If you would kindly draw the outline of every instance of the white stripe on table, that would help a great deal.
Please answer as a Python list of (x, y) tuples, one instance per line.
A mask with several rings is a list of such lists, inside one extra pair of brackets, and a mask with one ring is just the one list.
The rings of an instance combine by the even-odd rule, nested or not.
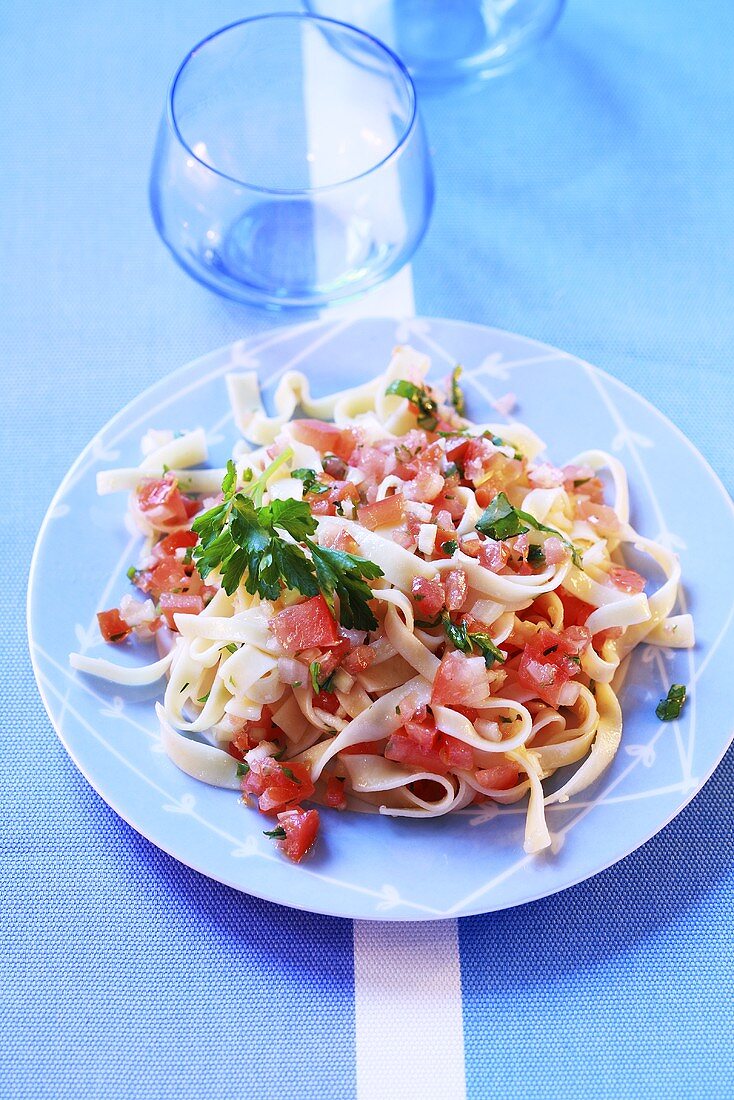
[(433, 922), (354, 922), (354, 944), (357, 1100), (462, 1100), (466, 1097), (460, 966), (456, 920)]

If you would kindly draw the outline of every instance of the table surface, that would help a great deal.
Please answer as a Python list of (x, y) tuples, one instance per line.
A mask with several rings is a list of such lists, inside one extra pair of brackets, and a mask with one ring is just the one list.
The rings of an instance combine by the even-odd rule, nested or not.
[[(29, 669), (24, 616), (27, 568), (43, 513), (68, 465), (99, 427), (144, 386), (212, 348), (283, 322), (208, 293), (177, 269), (156, 237), (146, 206), (149, 159), (167, 80), (187, 47), (216, 26), (261, 9), (251, 2), (109, 0), (52, 6), (33, 0), (0, 13), (3, 163), (0, 173), (3, 393), (0, 422), (6, 501), (2, 655), (7, 701), (2, 718), (6, 767), (0, 809), (5, 870), (0, 887), (4, 963), (1, 994), (0, 1095), (27, 1097), (376, 1097), (383, 1041), (389, 1081), (403, 1019), (414, 1063), (450, 1030), (445, 1078), (422, 1086), (421, 1097), (724, 1097), (734, 1088), (731, 937), (734, 878), (733, 752), (689, 807), (653, 840), (620, 864), (566, 893), (504, 913), (399, 931), (295, 912), (238, 894), (176, 863), (131, 830), (91, 791), (53, 734)], [(684, 430), (732, 490), (734, 298), (734, 7), (707, 0), (695, 5), (571, 0), (554, 39), (527, 67), (481, 91), (423, 103), (438, 183), (434, 220), (411, 269), (416, 313), (469, 319), (524, 333), (589, 358), (651, 399)], [(403, 959), (400, 984), (389, 962), (397, 950)]]

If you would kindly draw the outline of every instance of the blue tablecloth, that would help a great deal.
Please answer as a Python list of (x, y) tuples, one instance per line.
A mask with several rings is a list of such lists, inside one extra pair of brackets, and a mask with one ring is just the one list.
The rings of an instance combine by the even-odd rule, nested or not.
[[(359, 1094), (356, 1049), (370, 1045), (356, 1003), (352, 923), (290, 911), (235, 893), (174, 862), (132, 831), (91, 790), (58, 744), (35, 689), (25, 642), (24, 603), (28, 562), (44, 511), (67, 466), (98, 428), (145, 385), (210, 349), (270, 326), (272, 318), (219, 299), (185, 277), (153, 233), (145, 190), (151, 149), (168, 77), (187, 47), (214, 27), (264, 7), (246, 2), (112, 0), (56, 5), (6, 3), (0, 18), (3, 45), (0, 184), (3, 390), (0, 418), (4, 483), (2, 652), (4, 781), (0, 795), (3, 850), (0, 1095), (18, 1097), (351, 1097)], [(734, 315), (734, 7), (708, 0), (695, 4), (571, 1), (557, 32), (542, 54), (524, 69), (476, 94), (429, 100), (423, 106), (435, 158), (438, 194), (432, 226), (412, 267), (417, 311), (485, 322), (540, 338), (599, 364), (653, 400), (689, 435), (731, 489)], [(515, 911), (458, 922), (466, 1092), (469, 1097), (722, 1097), (734, 1091), (732, 984), (734, 853), (731, 806), (734, 757), (731, 751), (704, 790), (680, 817), (637, 853), (586, 884)], [(698, 537), (707, 523), (690, 502)]]

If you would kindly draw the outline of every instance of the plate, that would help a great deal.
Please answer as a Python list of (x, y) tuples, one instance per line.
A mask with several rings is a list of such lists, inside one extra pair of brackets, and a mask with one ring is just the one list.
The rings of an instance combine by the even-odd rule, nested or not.
[[(318, 322), (279, 329), (206, 355), (141, 394), (95, 437), (66, 476), (43, 523), (31, 567), (28, 616), (30, 647), (38, 684), (53, 725), (75, 763), (104, 800), (141, 834), (182, 862), (241, 891), (293, 907), (351, 918), (405, 920), (462, 916), (506, 908), (556, 892), (588, 878), (632, 852), (670, 821), (702, 786), (726, 750), (732, 735), (727, 686), (734, 661), (730, 576), (710, 549), (734, 543), (734, 508), (722, 485), (697, 451), (659, 411), (614, 378), (568, 354), (517, 335), (451, 320), (363, 318)], [(148, 427), (205, 427), (211, 444), (212, 462), (223, 464), (237, 435), (227, 405), (224, 374), (234, 368), (257, 368), (267, 402), (281, 373), (295, 366), (309, 374), (315, 392), (322, 393), (367, 379), (383, 369), (395, 342), (408, 342), (431, 355), (436, 376), (461, 361), (470, 416), (498, 419), (487, 410), (492, 398), (511, 390), (518, 394), (518, 417), (538, 431), (559, 463), (585, 448), (602, 447), (621, 457), (629, 473), (634, 527), (680, 553), (685, 587), (680, 607), (694, 614), (698, 643), (692, 652), (640, 647), (621, 696), (625, 719), (622, 747), (607, 773), (581, 796), (548, 811), (554, 850), (538, 857), (523, 854), (524, 808), (483, 805), (446, 818), (419, 821), (324, 810), (322, 835), (313, 858), (299, 866), (286, 862), (263, 834), (263, 819), (230, 792), (207, 787), (179, 771), (161, 751), (153, 706), (155, 688), (124, 691), (70, 671), (68, 652), (103, 653), (94, 613), (115, 604), (128, 587), (125, 571), (136, 559), (137, 537), (125, 529), (123, 496), (96, 497), (95, 476), (100, 469), (138, 464), (140, 437)], [(673, 681), (688, 684), (689, 700), (678, 722), (660, 723), (654, 706)], [(691, 501), (706, 527), (691, 523)]]

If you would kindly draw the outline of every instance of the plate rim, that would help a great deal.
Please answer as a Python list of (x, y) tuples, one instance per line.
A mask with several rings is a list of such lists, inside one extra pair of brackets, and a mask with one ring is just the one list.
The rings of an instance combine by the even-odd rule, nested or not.
[[(406, 922), (444, 920), (502, 912), (561, 893), (595, 877), (627, 858), (665, 829), (694, 800), (711, 778), (734, 741), (734, 727), (723, 737), (721, 750), (710, 767), (690, 790), (682, 792), (681, 800), (665, 819), (630, 846), (589, 873), (582, 872), (560, 885), (540, 888), (518, 902), (491, 904), (491, 894), (481, 896), (457, 913), (425, 913), (418, 911), (388, 910), (379, 914), (355, 915), (321, 904), (317, 906), (271, 896), (259, 889), (253, 890), (199, 865), (195, 859), (182, 857), (167, 844), (155, 839), (117, 804), (117, 799), (103, 794), (88, 768), (81, 763), (72, 749), (64, 732), (58, 728), (39, 666), (33, 630), (34, 591), (41, 550), (56, 508), (77, 471), (102, 437), (124, 418), (131, 406), (144, 400), (163, 383), (169, 383), (178, 376), (191, 372), (206, 361), (225, 354), (238, 345), (246, 352), (257, 353), (257, 341), (277, 333), (298, 334), (347, 322), (388, 322), (395, 325), (425, 322), (472, 329), (506, 338), (517, 339), (576, 363), (618, 387), (631, 396), (678, 438), (693, 455), (717, 490), (734, 520), (734, 501), (720, 477), (706, 458), (676, 423), (647, 397), (619, 378), (575, 354), (533, 337), (479, 322), (438, 316), (396, 316), (386, 312), (344, 318), (332, 315), (298, 323), (271, 325), (262, 332), (223, 344), (177, 367), (138, 392), (97, 430), (66, 471), (48, 505), (37, 533), (30, 561), (26, 591), (26, 629), (30, 659), (38, 691), (51, 726), (73, 764), (103, 802), (136, 833), (182, 865), (237, 892), (300, 911), (345, 919)], [(732, 613), (722, 626), (722, 638), (732, 629)]]

